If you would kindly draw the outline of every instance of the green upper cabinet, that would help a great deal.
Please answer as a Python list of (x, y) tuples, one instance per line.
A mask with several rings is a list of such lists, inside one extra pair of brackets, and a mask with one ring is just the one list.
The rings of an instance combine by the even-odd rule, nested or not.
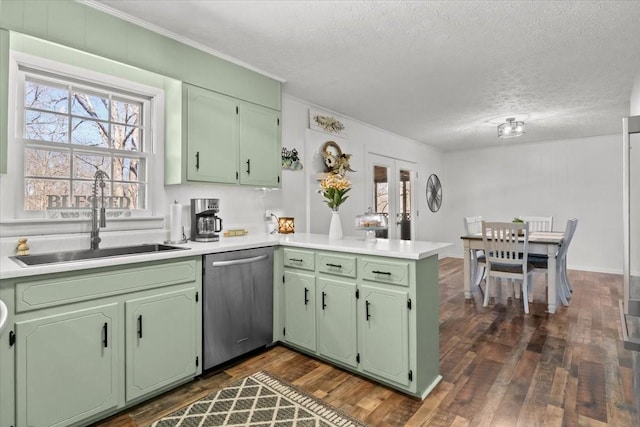
[[(263, 187), (268, 186), (272, 187), (280, 185), (280, 154), (281, 150), (280, 113), (274, 110), (246, 102), (218, 93), (190, 85), (183, 84), (183, 152), (187, 153), (183, 166), (186, 170), (186, 181), (195, 181), (217, 183), (237, 183)], [(172, 168), (177, 165), (167, 164), (167, 176), (178, 176)], [(172, 184), (177, 182), (166, 182)]]
[(210, 91), (188, 85), (184, 85), (185, 98), (183, 116), (185, 123), (183, 129), (185, 142), (187, 149), (187, 180), (224, 183), (238, 183), (238, 107), (235, 99)]
[(281, 153), (280, 112), (249, 103), (241, 103), (239, 107), (240, 115), (240, 183), (264, 187), (275, 187), (280, 185)]
[(118, 405), (118, 332), (119, 328), (117, 304), (113, 303), (92, 308), (73, 311), (57, 315), (42, 317), (16, 323), (16, 424), (23, 426), (42, 426), (49, 425), (64, 426), (74, 424)]
[[(246, 116), (235, 117), (235, 138), (215, 145), (197, 146), (195, 152), (188, 152), (185, 136), (189, 131), (199, 137), (206, 135), (212, 138), (227, 137), (232, 124), (210, 115), (204, 123), (198, 113), (192, 118), (182, 118), (182, 113), (190, 108), (180, 96), (180, 88), (174, 95), (172, 83), (166, 83), (165, 130), (165, 184), (179, 184), (191, 181), (244, 184), (258, 186), (279, 186), (280, 142), (279, 116), (282, 106), (282, 83), (277, 79), (221, 58), (79, 2), (66, 0), (0, 0), (0, 175), (7, 172), (8, 69), (9, 48), (76, 66), (83, 67), (99, 58), (126, 65), (132, 75), (144, 70), (174, 81), (231, 97), (239, 109), (246, 110)], [(35, 52), (27, 50), (33, 43), (14, 44), (11, 33), (71, 49), (63, 54), (40, 44)], [(216, 158), (194, 175), (189, 167), (195, 168), (193, 156), (198, 149), (202, 151), (215, 150)], [(246, 140), (247, 145), (243, 153), (251, 153), (261, 157), (260, 161), (246, 156), (243, 162), (231, 158), (240, 156), (240, 146), (232, 146)], [(241, 162), (245, 167), (249, 160), (251, 173), (241, 177)], [(191, 107), (204, 107), (203, 116), (212, 105), (203, 106), (196, 99)], [(97, 71), (112, 74), (102, 67)], [(119, 77), (128, 78), (117, 73), (112, 73)]]

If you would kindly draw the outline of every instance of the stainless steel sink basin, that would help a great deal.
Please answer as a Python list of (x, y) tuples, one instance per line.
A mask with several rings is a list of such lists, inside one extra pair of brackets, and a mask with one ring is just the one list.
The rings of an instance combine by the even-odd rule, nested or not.
[(105, 248), (93, 250), (92, 249), (61, 252), (54, 252), (41, 254), (13, 256), (9, 257), (22, 266), (34, 266), (38, 265), (100, 259), (103, 258), (127, 256), (152, 253), (189, 249), (189, 248), (158, 244), (143, 244), (130, 246)]

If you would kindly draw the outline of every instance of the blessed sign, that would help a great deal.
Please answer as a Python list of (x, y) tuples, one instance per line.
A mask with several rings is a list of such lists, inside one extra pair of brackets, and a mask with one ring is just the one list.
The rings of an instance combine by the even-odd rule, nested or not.
[[(77, 195), (71, 198), (67, 195), (47, 195), (47, 209), (66, 209), (89, 208), (93, 208), (94, 196), (89, 196)], [(130, 209), (131, 203), (130, 197), (122, 196), (105, 196), (104, 198), (98, 197), (97, 206), (102, 207), (102, 203), (101, 200), (104, 200), (104, 207), (111, 209)]]

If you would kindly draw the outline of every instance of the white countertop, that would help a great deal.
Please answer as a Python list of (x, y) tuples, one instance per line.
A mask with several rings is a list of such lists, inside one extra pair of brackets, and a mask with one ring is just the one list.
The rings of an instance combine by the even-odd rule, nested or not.
[[(174, 259), (200, 255), (278, 245), (303, 248), (313, 249), (417, 260), (434, 255), (452, 244), (437, 242), (390, 240), (380, 239), (374, 243), (365, 243), (362, 238), (346, 237), (341, 240), (329, 240), (328, 235), (298, 233), (289, 235), (277, 235), (259, 234), (236, 237), (221, 237), (219, 242), (204, 243), (194, 242), (173, 246), (188, 248), (187, 250), (169, 251), (128, 256), (124, 256), (23, 267), (7, 256), (0, 257), (0, 279), (5, 279), (113, 266), (168, 259)], [(160, 242), (142, 242), (146, 243), (162, 243)]]
[(331, 251), (355, 253), (359, 254), (418, 260), (437, 254), (444, 248), (452, 245), (448, 243), (424, 241), (412, 241), (379, 239), (374, 243), (366, 243), (363, 238), (353, 237), (346, 237), (340, 240), (330, 240), (327, 235), (315, 234), (307, 234), (303, 233), (280, 236), (280, 245), (285, 246), (324, 250)]

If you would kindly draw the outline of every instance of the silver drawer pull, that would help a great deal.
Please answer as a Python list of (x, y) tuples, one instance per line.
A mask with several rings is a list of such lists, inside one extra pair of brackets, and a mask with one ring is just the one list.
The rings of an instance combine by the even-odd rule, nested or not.
[(268, 258), (268, 255), (260, 255), (260, 256), (249, 258), (225, 261), (216, 261), (212, 263), (212, 267), (221, 267), (234, 265), (245, 264), (260, 261)]

